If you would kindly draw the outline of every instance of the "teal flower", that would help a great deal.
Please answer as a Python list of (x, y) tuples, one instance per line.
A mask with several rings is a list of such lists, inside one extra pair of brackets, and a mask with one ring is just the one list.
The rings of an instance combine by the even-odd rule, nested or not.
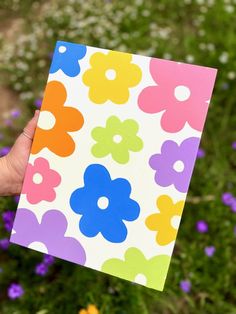
[(92, 148), (92, 153), (95, 157), (100, 158), (104, 157), (110, 154), (115, 161), (121, 164), (126, 164), (129, 160), (129, 151), (138, 152), (143, 148), (143, 142), (141, 138), (137, 136), (137, 134), (139, 127), (137, 122), (132, 119), (128, 119), (121, 122), (118, 117), (112, 116), (107, 119), (106, 123), (106, 127), (97, 127), (93, 129), (91, 134), (93, 138), (97, 142)]
[(102, 271), (110, 274), (127, 280), (136, 282), (151, 288), (162, 291), (163, 289), (167, 273), (170, 262), (170, 256), (166, 255), (158, 255), (151, 258), (147, 259), (141, 251), (135, 247), (131, 247), (125, 252), (125, 256), (124, 260), (122, 260), (115, 258), (110, 259), (104, 262), (102, 266)]

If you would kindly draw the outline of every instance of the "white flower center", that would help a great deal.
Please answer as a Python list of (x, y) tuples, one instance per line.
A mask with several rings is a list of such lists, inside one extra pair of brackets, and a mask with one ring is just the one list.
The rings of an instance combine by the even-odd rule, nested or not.
[(113, 136), (113, 141), (116, 143), (120, 143), (122, 140), (122, 136), (118, 134), (117, 134)]
[(64, 46), (60, 46), (59, 48), (59, 52), (62, 53), (63, 53), (68, 49)]
[(181, 160), (177, 160), (174, 164), (173, 166), (174, 170), (178, 172), (182, 172), (184, 169), (184, 164)]
[(177, 100), (181, 101), (185, 101), (189, 98), (191, 93), (189, 88), (183, 85), (178, 85), (180, 86), (175, 87), (174, 94)]
[(38, 123), (39, 128), (46, 130), (49, 130), (53, 128), (56, 122), (55, 116), (50, 112), (48, 111), (41, 111), (40, 114), (39, 118)]
[(33, 179), (32, 179), (35, 184), (39, 184), (42, 183), (43, 179), (42, 175), (40, 173), (36, 173), (33, 175)]
[(103, 196), (104, 197), (100, 197), (97, 202), (98, 207), (103, 210), (107, 208), (109, 204), (109, 200), (108, 198)]
[(116, 71), (113, 69), (108, 69), (105, 73), (106, 78), (110, 80), (114, 80), (116, 77)]
[(47, 248), (44, 243), (36, 241), (34, 242), (32, 242), (29, 246), (28, 244), (28, 248), (33, 249), (37, 251), (43, 252), (43, 253), (47, 254), (48, 252)]
[(174, 215), (171, 219), (171, 226), (175, 229), (177, 230), (179, 228), (181, 217), (177, 215)]
[(142, 285), (146, 285), (147, 281), (147, 279), (145, 275), (140, 273), (141, 274), (137, 274), (134, 280), (134, 282), (135, 282)]

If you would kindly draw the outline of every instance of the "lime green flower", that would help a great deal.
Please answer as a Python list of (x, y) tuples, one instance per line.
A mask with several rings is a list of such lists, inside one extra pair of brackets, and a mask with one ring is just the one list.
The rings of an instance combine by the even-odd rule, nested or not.
[(122, 260), (115, 258), (110, 259), (104, 262), (102, 266), (102, 271), (121, 278), (131, 281), (136, 282), (151, 288), (162, 291), (163, 289), (170, 261), (170, 256), (166, 255), (161, 255), (155, 256), (149, 259), (146, 259), (142, 252), (138, 248), (132, 247), (126, 251), (125, 256), (125, 260)]
[(93, 129), (91, 134), (94, 140), (98, 141), (92, 148), (92, 153), (95, 157), (100, 158), (104, 157), (110, 154), (112, 155), (113, 160), (121, 164), (126, 164), (129, 160), (129, 151), (138, 152), (143, 148), (143, 142), (140, 137), (136, 135), (138, 131), (139, 127), (137, 122), (132, 119), (128, 119), (121, 122), (118, 117), (114, 116), (107, 118), (106, 127), (97, 127)]

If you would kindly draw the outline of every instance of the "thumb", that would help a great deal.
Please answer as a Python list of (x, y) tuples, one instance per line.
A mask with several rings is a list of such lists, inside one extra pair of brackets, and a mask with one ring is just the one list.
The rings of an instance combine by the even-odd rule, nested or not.
[(36, 110), (33, 118), (29, 121), (25, 127), (23, 132), (19, 135), (11, 150), (12, 153), (22, 154), (23, 153), (26, 151), (29, 153), (32, 143), (32, 141), (37, 124), (38, 119), (39, 115), (39, 110)]
[(39, 116), (39, 110), (36, 110), (33, 118), (29, 121), (24, 129), (24, 132), (26, 136), (27, 136), (31, 139), (33, 139), (34, 134), (37, 124), (37, 123)]
[(39, 110), (36, 110), (33, 118), (29, 121), (24, 129), (24, 130), (25, 131), (20, 134), (15, 142), (6, 158), (12, 173), (14, 173), (19, 177), (22, 179), (25, 171), (29, 156), (32, 143), (32, 141), (37, 124), (38, 119), (39, 115)]

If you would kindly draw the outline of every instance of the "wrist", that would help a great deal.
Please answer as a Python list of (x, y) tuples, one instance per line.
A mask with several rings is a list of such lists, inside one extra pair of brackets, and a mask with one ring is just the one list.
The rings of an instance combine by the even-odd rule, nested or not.
[(0, 158), (0, 196), (11, 196), (19, 194), (21, 190), (21, 187), (22, 183), (17, 181), (17, 176), (14, 175), (14, 171), (12, 171), (11, 166), (6, 156)]

